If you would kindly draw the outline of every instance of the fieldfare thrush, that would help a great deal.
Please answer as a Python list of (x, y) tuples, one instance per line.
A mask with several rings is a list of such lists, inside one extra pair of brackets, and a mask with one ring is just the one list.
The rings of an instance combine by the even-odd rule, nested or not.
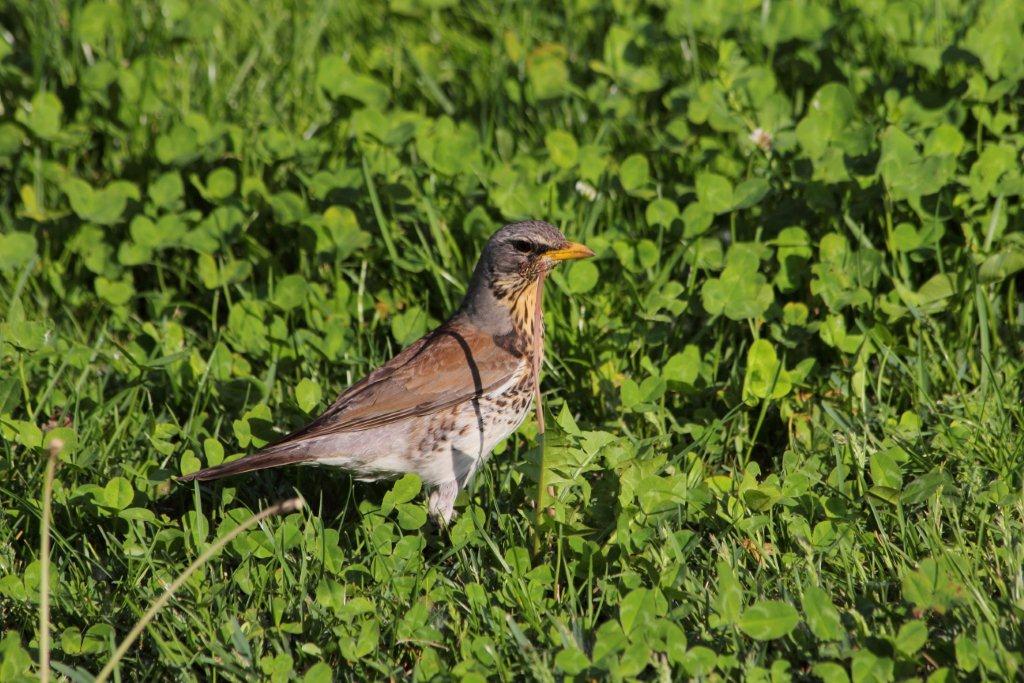
[(278, 466), (301, 463), (339, 466), (364, 482), (415, 472), (430, 489), (428, 509), (435, 521), (446, 526), (452, 518), (455, 499), (489, 455), (493, 447), (519, 427), (531, 406), (543, 342), (543, 323), (537, 313), (544, 275), (560, 261), (594, 256), (586, 246), (568, 241), (558, 229), (542, 221), (527, 221), (504, 226), (489, 239), (476, 266), (465, 297), (455, 315), (340, 394), (334, 403), (312, 422), (262, 450), (239, 459), (184, 476), (182, 481), (207, 480)]

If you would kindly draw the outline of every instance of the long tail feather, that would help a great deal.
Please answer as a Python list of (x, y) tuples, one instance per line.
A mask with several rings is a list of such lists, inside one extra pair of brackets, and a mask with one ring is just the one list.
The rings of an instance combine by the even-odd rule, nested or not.
[(308, 462), (314, 459), (301, 444), (288, 444), (277, 447), (271, 447), (233, 461), (205, 469), (178, 478), (180, 482), (205, 481), (280, 466)]

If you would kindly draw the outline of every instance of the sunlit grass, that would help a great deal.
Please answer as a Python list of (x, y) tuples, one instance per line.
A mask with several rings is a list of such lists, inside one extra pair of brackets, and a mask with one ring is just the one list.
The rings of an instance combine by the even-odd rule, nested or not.
[[(568, 4), (543, 10), (506, 3), (196, 3), (17, 2), (0, 18), (0, 360), (0, 680), (39, 678), (49, 656), (52, 676), (80, 680), (118, 671), (122, 679), (665, 679), (1008, 680), (1021, 672), (1024, 545), (1021, 267), (1020, 11), (1013, 2), (787, 3)], [(415, 481), (361, 485), (339, 471), (294, 467), (191, 488), (172, 477), (253, 449), (308, 420), (340, 391), (455, 310), (485, 238), (504, 222), (525, 216), (546, 219), (599, 253), (595, 261), (555, 271), (545, 285), (544, 473), (535, 418), (502, 446), (457, 504), (457, 523), (443, 531), (422, 524), (425, 503)], [(257, 510), (299, 493), (309, 507), (242, 528)], [(49, 505), (47, 445), (63, 441)]]

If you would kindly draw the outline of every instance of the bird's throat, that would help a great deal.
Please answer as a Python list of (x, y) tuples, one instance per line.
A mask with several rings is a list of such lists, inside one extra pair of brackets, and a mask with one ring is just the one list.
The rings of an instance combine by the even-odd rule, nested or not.
[(494, 335), (497, 344), (517, 356), (528, 357), (534, 352), (538, 343), (542, 344), (543, 328), (542, 321), (540, 330), (536, 330), (536, 308), (541, 291), (539, 278), (531, 281), (523, 281), (494, 283), (492, 290), (495, 308), (503, 312), (500, 317), (504, 319), (501, 332)]
[(523, 287), (512, 291), (508, 303), (511, 314), (514, 329), (524, 334), (529, 338), (533, 337), (535, 331), (534, 326), (535, 310), (539, 293), (539, 278), (530, 282)]

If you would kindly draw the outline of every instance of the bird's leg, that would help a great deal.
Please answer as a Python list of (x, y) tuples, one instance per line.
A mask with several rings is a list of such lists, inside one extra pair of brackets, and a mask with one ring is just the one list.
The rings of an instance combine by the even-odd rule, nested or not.
[(428, 499), (428, 511), (431, 518), (441, 527), (447, 527), (455, 515), (454, 504), (460, 490), (460, 481), (454, 480), (440, 485), (431, 492)]

